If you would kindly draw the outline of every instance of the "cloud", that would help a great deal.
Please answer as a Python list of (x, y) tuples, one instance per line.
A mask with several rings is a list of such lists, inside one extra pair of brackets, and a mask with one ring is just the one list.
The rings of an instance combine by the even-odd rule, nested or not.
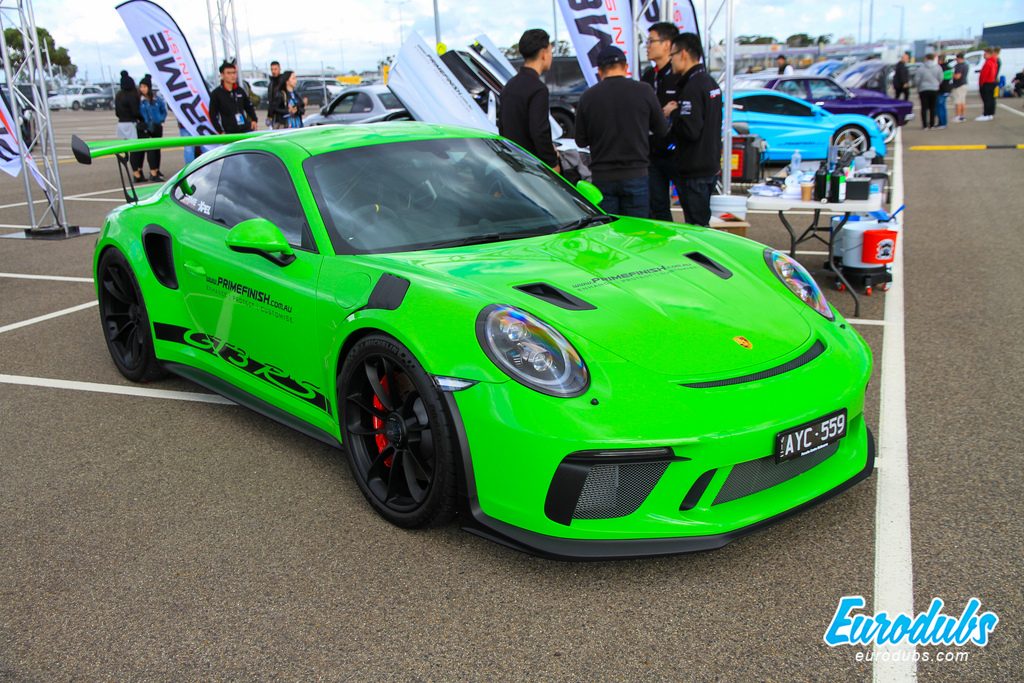
[(844, 11), (841, 7), (837, 6), (833, 6), (828, 9), (825, 15), (825, 19), (829, 22), (833, 22), (840, 19), (844, 17)]
[(920, 11), (924, 13), (930, 13), (934, 12), (937, 8), (935, 4), (931, 2), (927, 2), (920, 6)]

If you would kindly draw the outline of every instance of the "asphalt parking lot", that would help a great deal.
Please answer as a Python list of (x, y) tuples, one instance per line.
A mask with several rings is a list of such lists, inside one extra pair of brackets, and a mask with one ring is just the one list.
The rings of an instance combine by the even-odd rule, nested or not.
[[(877, 545), (890, 511), (876, 512), (879, 473), (887, 464), (884, 447), (875, 476), (833, 500), (712, 553), (582, 565), (527, 557), (451, 527), (411, 533), (390, 526), (374, 514), (359, 493), (340, 452), (175, 378), (149, 387), (173, 393), (138, 396), (115, 370), (102, 340), (90, 277), (94, 235), (55, 243), (0, 238), (0, 680), (382, 679), (392, 680), (867, 680), (880, 673), (855, 656), (871, 649), (829, 648), (821, 639), (842, 595), (863, 595), (871, 606), (879, 580), (903, 566), (898, 546)], [(1024, 495), (1024, 375), (1020, 336), (1024, 326), (1024, 253), (1018, 209), (1024, 151), (913, 152), (918, 143), (1024, 143), (1024, 117), (1019, 100), (1005, 100), (994, 122), (954, 124), (947, 130), (924, 132), (910, 124), (901, 138), (905, 211), (901, 307), (886, 306), (887, 293), (865, 298), (856, 326), (875, 351), (876, 364), (865, 415), (878, 435), (882, 391), (905, 372), (905, 398), (913, 607), (920, 612), (937, 596), (957, 612), (971, 596), (1001, 617), (988, 648), (963, 647), (970, 657), (957, 663), (920, 662), (916, 674), (923, 681), (1010, 681), (1024, 672), (1024, 522), (1017, 506)], [(114, 161), (81, 167), (68, 158), (60, 163), (71, 223), (97, 227), (121, 195)], [(114, 134), (110, 112), (57, 112), (53, 119), (62, 157), (68, 157), (71, 132), (93, 140)], [(21, 184), (3, 175), (0, 179), (0, 234), (16, 232), (27, 221)], [(778, 248), (789, 245), (775, 214), (755, 214), (749, 236)], [(905, 365), (882, 368), (883, 345), (905, 341)], [(831, 301), (848, 316), (854, 315), (850, 297), (827, 289)], [(824, 256), (809, 246), (799, 257), (816, 270)], [(164, 174), (181, 166), (181, 153), (166, 152)], [(35, 318), (81, 305), (85, 308), (29, 324)], [(90, 384), (51, 386), (49, 379)]]

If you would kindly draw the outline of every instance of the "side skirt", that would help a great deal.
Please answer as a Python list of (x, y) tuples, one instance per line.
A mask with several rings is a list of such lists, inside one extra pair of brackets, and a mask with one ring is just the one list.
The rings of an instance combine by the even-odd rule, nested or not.
[(335, 436), (298, 418), (274, 405), (257, 397), (214, 375), (187, 365), (166, 361), (162, 364), (169, 371), (225, 397), (241, 405), (335, 448), (341, 448), (341, 444)]

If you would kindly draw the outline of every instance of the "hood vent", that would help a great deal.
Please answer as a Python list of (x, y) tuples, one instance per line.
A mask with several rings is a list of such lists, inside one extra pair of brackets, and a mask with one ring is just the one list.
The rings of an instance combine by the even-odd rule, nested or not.
[(551, 304), (567, 310), (596, 310), (595, 306), (577, 297), (547, 283), (532, 283), (513, 287), (516, 289)]
[(734, 274), (725, 267), (699, 252), (691, 252), (685, 255), (685, 256), (723, 279), (729, 279)]

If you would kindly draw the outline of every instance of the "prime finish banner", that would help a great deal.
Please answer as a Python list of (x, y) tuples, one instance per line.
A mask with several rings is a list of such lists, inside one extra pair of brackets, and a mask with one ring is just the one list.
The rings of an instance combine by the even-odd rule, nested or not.
[(129, 0), (116, 8), (142, 55), (154, 82), (154, 86), (160, 90), (180, 125), (192, 136), (213, 135), (216, 131), (210, 121), (209, 110), (209, 91), (186, 39), (173, 19), (159, 6), (147, 0)]
[[(23, 144), (19, 122), (15, 120), (8, 107), (4, 97), (0, 95), (0, 170), (13, 177), (18, 177), (22, 170), (22, 163), (21, 150)], [(47, 186), (33, 160), (31, 156), (27, 154), (28, 168), (38, 185), (46, 192)]]
[[(605, 45), (615, 45), (625, 52), (629, 64), (640, 64), (644, 55), (634, 55), (638, 45), (637, 36), (645, 37), (650, 26), (661, 19), (660, 0), (653, 0), (648, 4), (641, 0), (586, 0), (559, 0), (563, 18), (568, 28), (576, 54), (588, 86), (592, 86), (598, 82), (597, 56)], [(698, 32), (695, 12), (691, 0), (673, 0), (672, 21), (684, 32)], [(633, 13), (647, 5), (638, 19), (635, 34)]]

